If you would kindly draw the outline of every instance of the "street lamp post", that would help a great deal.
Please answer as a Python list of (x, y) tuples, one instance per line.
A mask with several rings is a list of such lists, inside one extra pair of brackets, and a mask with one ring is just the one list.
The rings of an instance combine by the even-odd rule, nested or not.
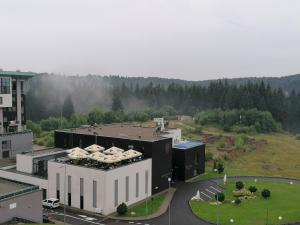
[(64, 225), (66, 224), (66, 165), (64, 165), (58, 168), (63, 168), (64, 166), (64, 210), (63, 208), (64, 214)]
[(217, 225), (219, 225), (219, 200), (218, 202), (219, 199), (218, 198), (219, 196), (217, 192), (216, 196), (217, 204)]
[[(169, 225), (171, 224), (171, 202), (170, 200), (169, 207)], [(169, 184), (169, 195), (170, 193), (171, 179), (169, 176), (168, 180)]]

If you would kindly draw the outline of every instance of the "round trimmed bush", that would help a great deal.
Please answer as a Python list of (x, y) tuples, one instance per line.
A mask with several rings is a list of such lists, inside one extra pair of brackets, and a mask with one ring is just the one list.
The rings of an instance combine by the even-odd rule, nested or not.
[(241, 181), (237, 181), (236, 184), (236, 189), (239, 190), (243, 189), (244, 187), (244, 183)]
[(234, 202), (236, 205), (240, 205), (242, 201), (238, 198), (237, 199), (236, 198)]
[(224, 172), (224, 167), (223, 162), (218, 162), (217, 167), (218, 173), (220, 174)]
[(271, 194), (270, 190), (266, 189), (263, 189), (261, 193), (262, 197), (266, 199), (270, 197), (271, 195)]
[(217, 193), (215, 196), (215, 199), (220, 202), (224, 202), (225, 198), (225, 194), (222, 192), (221, 193)]
[(250, 186), (248, 190), (252, 193), (255, 193), (257, 190), (258, 189), (254, 186)]
[(120, 204), (117, 208), (117, 212), (119, 215), (123, 215), (127, 213), (128, 209), (127, 205), (126, 205), (124, 202)]

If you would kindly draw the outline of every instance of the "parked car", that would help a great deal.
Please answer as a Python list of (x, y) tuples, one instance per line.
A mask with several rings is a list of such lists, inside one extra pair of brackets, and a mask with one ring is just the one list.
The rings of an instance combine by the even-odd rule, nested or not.
[(43, 200), (42, 205), (46, 207), (53, 208), (51, 209), (58, 208), (60, 207), (59, 200), (55, 198), (51, 198)]

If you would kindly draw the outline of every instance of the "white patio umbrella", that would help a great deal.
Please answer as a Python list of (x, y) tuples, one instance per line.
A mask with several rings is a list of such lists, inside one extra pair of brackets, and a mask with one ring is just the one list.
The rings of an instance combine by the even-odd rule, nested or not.
[(131, 150), (129, 150), (123, 153), (129, 156), (131, 158), (135, 158), (143, 155), (142, 154), (142, 153), (135, 150), (129, 149)]
[(104, 153), (112, 155), (119, 153), (123, 153), (125, 151), (122, 149), (114, 146), (104, 151)]
[(101, 146), (94, 144), (92, 145), (91, 145), (85, 148), (84, 150), (91, 152), (95, 152), (100, 151), (101, 152), (105, 150), (105, 148)]
[(71, 159), (75, 160), (84, 159), (88, 157), (88, 155), (83, 152), (79, 151), (73, 151), (72, 153), (68, 154), (68, 157)]
[(80, 152), (85, 153), (83, 154), (88, 154), (88, 152), (83, 149), (79, 148), (80, 147), (77, 147), (70, 149), (66, 151), (67, 153)]
[(88, 158), (93, 159), (91, 160), (96, 160), (96, 161), (101, 157), (107, 156), (106, 155), (98, 151), (93, 153), (89, 155), (88, 154)]

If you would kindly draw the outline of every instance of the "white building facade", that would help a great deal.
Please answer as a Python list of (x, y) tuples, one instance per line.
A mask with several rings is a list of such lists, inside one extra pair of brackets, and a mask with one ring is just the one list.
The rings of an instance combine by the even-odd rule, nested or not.
[[(15, 157), (15, 154), (21, 152), (25, 149), (26, 151), (31, 150), (32, 140), (32, 133), (26, 131), (26, 116), (25, 107), (26, 103), (25, 94), (25, 84), (26, 80), (34, 76), (34, 73), (29, 72), (7, 71), (0, 71), (0, 136), (1, 134), (0, 143), (0, 158), (8, 158)], [(25, 135), (18, 135), (23, 133)]]
[(49, 182), (48, 187), (48, 196), (51, 197), (58, 198), (62, 204), (66, 202), (67, 205), (75, 208), (87, 210), (88, 211), (101, 213), (105, 215), (115, 212), (118, 205), (123, 202), (129, 205), (133, 204), (146, 198), (151, 196), (152, 159), (146, 159), (141, 161), (136, 162), (123, 166), (108, 170), (104, 170), (69, 164), (52, 161), (48, 161), (48, 178)]

